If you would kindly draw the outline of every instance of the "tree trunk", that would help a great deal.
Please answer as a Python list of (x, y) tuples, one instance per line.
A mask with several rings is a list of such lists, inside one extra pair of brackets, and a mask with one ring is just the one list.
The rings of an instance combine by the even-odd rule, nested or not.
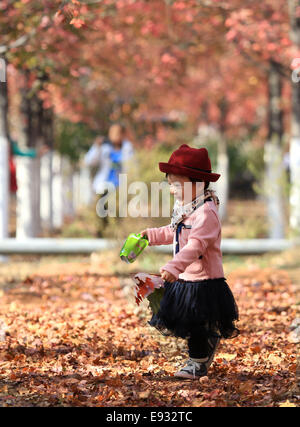
[(39, 152), (44, 144), (44, 136), (43, 127), (44, 115), (43, 102), (35, 94), (32, 99), (33, 107), (34, 129), (34, 135), (33, 139), (35, 144), (35, 148), (38, 154), (34, 161), (35, 186), (34, 191), (35, 207), (34, 211), (36, 227), (36, 235), (40, 235), (42, 230), (41, 217), (41, 162)]
[(269, 238), (284, 238), (284, 194), (283, 187), (284, 181), (282, 143), (283, 125), (283, 112), (281, 107), (282, 87), (281, 77), (278, 69), (279, 65), (272, 61), (270, 64), (270, 72), (268, 78), (269, 100), (269, 132), (268, 139), (264, 148), (265, 173), (264, 192), (266, 198), (269, 227)]
[[(21, 157), (17, 159), (17, 175), (18, 181), (17, 204), (17, 237), (23, 238), (36, 237), (40, 234), (41, 229), (40, 216), (40, 161), (38, 157), (34, 159), (25, 157)], [(22, 100), (21, 111), (23, 115), (25, 125), (23, 130), (25, 143), (27, 147), (38, 149), (41, 142), (41, 111), (40, 113), (41, 104), (35, 95), (30, 95), (28, 86), (22, 90)], [(26, 84), (30, 75), (26, 72)]]
[(52, 187), (53, 177), (52, 165), (53, 153), (51, 149), (50, 151), (43, 155), (41, 159), (41, 191), (40, 195), (41, 199), (41, 218), (43, 230), (44, 229), (48, 231), (53, 231), (53, 191)]
[(220, 200), (219, 211), (219, 215), (221, 220), (225, 219), (227, 215), (227, 207), (229, 191), (229, 162), (227, 148), (227, 143), (225, 135), (227, 110), (228, 106), (225, 98), (223, 98), (219, 104), (220, 114), (221, 112), (220, 123), (220, 138), (218, 142), (217, 165), (217, 171), (221, 176), (216, 183), (216, 187), (218, 196)]
[(227, 151), (226, 142), (221, 134), (221, 138), (218, 143), (217, 166), (217, 171), (221, 176), (216, 183), (217, 194), (220, 200), (219, 211), (219, 215), (221, 220), (225, 219), (227, 215), (227, 210), (229, 187), (229, 161)]
[[(300, 236), (300, 82), (295, 82), (291, 78), (292, 92), (292, 103), (291, 126), (290, 157), (290, 182), (291, 186), (290, 195), (290, 216), (289, 221), (290, 227), (290, 231), (293, 236)], [(300, 46), (300, 21), (299, 14), (297, 14), (297, 10), (300, 6), (300, 0), (289, 0), (290, 26), (290, 36), (292, 41), (299, 50)]]
[(78, 170), (74, 170), (73, 173), (73, 197), (74, 209), (75, 215), (76, 215), (81, 206), (80, 195), (80, 174)]
[[(7, 114), (8, 110), (8, 95), (6, 77), (6, 73), (2, 72), (0, 82), (0, 239), (7, 238), (8, 236), (9, 201), (9, 153), (8, 130)], [(4, 67), (7, 65), (2, 57), (1, 65)]]
[(35, 159), (24, 157), (17, 157), (16, 162), (18, 187), (17, 196), (17, 218), (16, 237), (21, 239), (35, 237), (37, 236), (37, 231), (35, 222), (36, 216), (35, 212), (36, 210), (36, 200), (34, 196), (35, 193), (34, 188), (34, 181), (36, 178), (36, 168), (34, 164)]
[(53, 180), (52, 189), (53, 211), (53, 224), (54, 228), (60, 229), (63, 224), (63, 195), (64, 193), (62, 183), (62, 159), (59, 153), (55, 152), (53, 154)]
[(90, 170), (89, 168), (85, 166), (81, 166), (80, 169), (80, 179), (79, 177), (80, 183), (80, 204), (83, 206), (87, 207), (91, 205), (93, 198), (92, 187), (92, 183), (90, 174)]
[(63, 181), (62, 183), (64, 191), (64, 195), (63, 214), (64, 218), (72, 219), (73, 218), (75, 213), (74, 208), (74, 202), (73, 179), (73, 168), (70, 160), (66, 157), (63, 158), (62, 171), (62, 177)]
[(32, 170), (31, 174), (32, 178), (31, 185), (30, 196), (32, 199), (32, 212), (33, 218), (32, 216), (33, 228), (33, 237), (38, 237), (41, 233), (41, 218), (40, 207), (41, 203), (40, 194), (40, 188), (41, 184), (40, 179), (40, 158), (31, 159), (31, 164)]
[(41, 190), (41, 205), (42, 219), (44, 226), (48, 231), (52, 231), (54, 227), (53, 220), (53, 164), (54, 142), (54, 115), (53, 108), (43, 109), (43, 122), (42, 129), (44, 145), (48, 147), (49, 151), (44, 157), (43, 171), (41, 176), (43, 177), (43, 187)]

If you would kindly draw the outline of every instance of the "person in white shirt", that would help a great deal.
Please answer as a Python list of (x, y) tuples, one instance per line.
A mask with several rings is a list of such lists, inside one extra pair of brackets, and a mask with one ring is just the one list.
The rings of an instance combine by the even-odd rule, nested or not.
[(134, 150), (131, 142), (126, 138), (125, 129), (121, 124), (115, 124), (110, 127), (108, 136), (110, 143), (102, 137), (97, 137), (94, 143), (85, 156), (85, 164), (89, 166), (97, 166), (98, 170), (93, 181), (93, 189), (96, 194), (103, 194), (107, 189), (107, 182), (111, 183), (118, 187), (119, 183), (119, 174), (128, 172), (127, 171), (128, 160), (134, 155)]

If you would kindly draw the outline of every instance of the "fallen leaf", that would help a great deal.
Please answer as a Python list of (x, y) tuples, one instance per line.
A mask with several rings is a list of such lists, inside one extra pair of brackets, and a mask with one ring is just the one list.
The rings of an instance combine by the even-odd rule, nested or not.
[(279, 404), (279, 407), (297, 407), (297, 405), (293, 403), (288, 400), (286, 400), (286, 401)]
[(148, 399), (151, 393), (151, 391), (149, 390), (142, 392), (139, 393), (139, 398), (144, 399)]

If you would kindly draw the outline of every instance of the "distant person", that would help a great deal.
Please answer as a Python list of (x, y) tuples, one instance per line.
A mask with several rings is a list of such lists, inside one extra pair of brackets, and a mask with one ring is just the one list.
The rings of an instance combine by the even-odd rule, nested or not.
[(119, 124), (115, 124), (110, 127), (108, 135), (108, 139), (106, 139), (102, 136), (98, 136), (90, 149), (85, 156), (85, 161), (86, 165), (99, 167), (93, 181), (93, 189), (96, 194), (103, 194), (107, 188), (107, 183), (112, 183), (117, 188), (119, 185), (119, 174), (127, 172), (126, 164), (129, 159), (134, 155), (134, 150), (131, 142), (126, 137), (125, 128)]

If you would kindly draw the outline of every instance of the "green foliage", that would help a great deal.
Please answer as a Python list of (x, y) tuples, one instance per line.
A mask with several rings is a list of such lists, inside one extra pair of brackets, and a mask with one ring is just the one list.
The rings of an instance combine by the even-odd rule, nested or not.
[(82, 154), (88, 151), (92, 142), (94, 137), (96, 136), (94, 132), (89, 129), (84, 123), (73, 123), (67, 120), (58, 120), (56, 124), (56, 149), (63, 155), (67, 156), (72, 162), (76, 163), (79, 159)]
[(60, 235), (65, 238), (95, 238), (97, 234), (97, 229), (96, 214), (94, 213), (94, 209), (89, 208), (81, 209), (79, 213), (74, 220), (70, 221), (70, 219), (64, 226)]
[(216, 171), (217, 165), (218, 144), (218, 143), (217, 139), (211, 138), (209, 138), (205, 139), (205, 141), (201, 138), (195, 137), (193, 140), (192, 144), (195, 148), (199, 148), (204, 147), (207, 149), (211, 162), (213, 172), (214, 171)]
[(153, 313), (153, 314), (157, 314), (158, 310), (159, 312), (160, 304), (161, 300), (164, 294), (164, 288), (158, 288), (160, 289), (155, 289), (153, 293), (148, 296), (147, 298), (149, 301), (149, 305)]
[[(247, 169), (253, 176), (255, 181), (253, 183), (253, 190), (258, 194), (264, 196), (265, 194), (264, 184), (265, 172), (264, 151), (264, 147), (256, 147), (249, 144), (246, 148), (246, 164), (245, 166)], [(282, 194), (286, 197), (288, 197), (290, 192), (290, 184), (287, 172), (282, 169), (279, 184), (282, 190)]]
[(268, 238), (268, 225), (265, 217), (257, 217), (255, 218), (244, 218), (243, 222), (236, 227), (235, 236), (233, 236), (237, 239), (249, 239)]
[[(264, 152), (263, 147), (256, 147), (251, 140), (238, 140), (232, 139), (227, 141), (227, 151), (229, 159), (229, 187), (233, 194), (239, 194), (241, 197), (244, 193), (250, 196), (252, 191), (258, 194), (261, 194), (261, 184), (264, 172)], [(206, 147), (209, 153), (213, 170), (217, 170), (218, 139), (209, 139), (201, 145)]]
[(255, 179), (253, 186), (254, 191), (258, 194), (262, 194), (262, 183), (264, 175), (264, 170), (265, 166), (264, 161), (264, 147), (257, 147), (249, 145), (247, 148), (246, 159), (246, 167), (251, 173)]
[(130, 182), (137, 181), (141, 181), (145, 182), (149, 187), (151, 182), (160, 182), (165, 179), (165, 175), (160, 171), (158, 166), (159, 162), (167, 162), (171, 154), (174, 150), (174, 147), (169, 147), (162, 144), (158, 145), (155, 145), (151, 150), (143, 149), (138, 150), (136, 154), (135, 167), (130, 171), (129, 178)]

